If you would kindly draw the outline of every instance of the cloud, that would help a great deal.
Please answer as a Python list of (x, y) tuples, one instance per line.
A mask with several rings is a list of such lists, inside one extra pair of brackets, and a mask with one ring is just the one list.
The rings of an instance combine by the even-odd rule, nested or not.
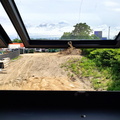
[(61, 21), (57, 23), (42, 23), (37, 26), (34, 26), (27, 28), (29, 34), (31, 38), (35, 38), (35, 35), (38, 39), (39, 38), (43, 36), (45, 37), (46, 35), (47, 38), (50, 37), (48, 38), (53, 37), (61, 37), (62, 36), (64, 32), (71, 32), (73, 30), (73, 26), (72, 28), (68, 23), (64, 21)]
[(66, 22), (62, 21), (63, 22), (59, 22), (58, 25), (60, 27), (64, 27), (70, 25)]
[(61, 21), (62, 22), (54, 23), (42, 23), (37, 26), (39, 28), (53, 29), (57, 28), (61, 28), (65, 27), (69, 25), (67, 22)]
[(49, 25), (47, 23), (43, 23), (39, 25), (36, 27), (41, 27), (42, 28), (43, 27), (47, 27)]
[(113, 11), (120, 12), (120, 8), (116, 8), (114, 9), (113, 10)]
[(118, 6), (118, 3), (117, 2), (109, 1), (105, 1), (104, 4), (109, 7), (114, 7)]
[(4, 24), (5, 25), (2, 24), (3, 27), (7, 34), (10, 38), (11, 40), (17, 37), (18, 37), (18, 35), (15, 29), (12, 25)]
[(109, 1), (105, 1), (104, 3), (107, 9), (108, 7), (110, 11), (111, 10), (115, 12), (120, 12), (120, 7), (119, 9), (120, 1), (119, 0), (111, 1), (113, 0)]
[(5, 21), (7, 19), (4, 17), (0, 16), (0, 21)]

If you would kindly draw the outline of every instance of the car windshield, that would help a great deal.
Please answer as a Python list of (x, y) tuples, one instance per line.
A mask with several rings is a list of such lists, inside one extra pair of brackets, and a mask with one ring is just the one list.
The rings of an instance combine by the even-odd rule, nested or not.
[[(74, 90), (87, 91), (120, 90), (119, 81), (120, 77), (119, 73), (120, 55), (119, 49), (111, 48), (107, 49), (107, 48), (102, 49), (94, 48), (83, 48), (76, 49), (72, 42), (72, 40), (89, 40), (100, 41), (105, 44), (109, 44), (110, 41), (114, 41), (120, 30), (120, 19), (119, 15), (120, 11), (119, 4), (120, 6), (120, 0), (56, 0), (20, 0), (14, 0), (29, 36), (31, 40), (29, 43), (32, 44), (31, 41), (40, 40), (44, 41), (48, 40), (45, 44), (50, 40), (56, 40), (60, 41), (60, 42), (61, 48), (47, 47), (43, 46), (39, 48), (30, 46), (26, 49), (24, 42), (16, 31), (2, 5), (0, 3), (0, 20), (1, 24), (12, 41), (13, 43), (9, 44), (7, 48), (0, 48), (0, 89), (6, 89), (29, 90)], [(68, 44), (68, 49), (62, 48), (63, 43), (62, 45), (61, 41), (70, 40), (67, 44)], [(90, 44), (90, 41), (86, 42)], [(96, 46), (98, 43), (95, 43)]]

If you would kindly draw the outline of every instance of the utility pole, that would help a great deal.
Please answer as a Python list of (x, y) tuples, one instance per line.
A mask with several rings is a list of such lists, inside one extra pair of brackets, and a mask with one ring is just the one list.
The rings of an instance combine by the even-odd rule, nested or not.
[(110, 39), (110, 27), (109, 25), (108, 32), (108, 39)]

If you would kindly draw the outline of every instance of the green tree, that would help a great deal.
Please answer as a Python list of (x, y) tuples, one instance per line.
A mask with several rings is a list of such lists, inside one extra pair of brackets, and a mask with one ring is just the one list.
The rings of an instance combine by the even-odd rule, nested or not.
[(72, 35), (70, 32), (64, 32), (63, 37), (62, 35), (61, 39), (71, 39)]
[(100, 39), (98, 37), (93, 34), (91, 36), (92, 30), (89, 25), (88, 25), (85, 23), (78, 23), (80, 24), (76, 24), (74, 27), (74, 30), (71, 32), (64, 32), (64, 33), (61, 38), (62, 39)]
[(93, 34), (90, 36), (90, 39), (94, 39), (99, 40), (101, 39), (97, 36)]
[(92, 31), (93, 30), (89, 27), (91, 26), (89, 26), (85, 23), (80, 23), (78, 24), (77, 24), (74, 26), (75, 28), (72, 32), (73, 35), (76, 36), (89, 36), (89, 35)]
[(12, 42), (15, 43), (22, 43), (22, 41), (20, 39), (16, 38), (15, 39), (14, 38)]

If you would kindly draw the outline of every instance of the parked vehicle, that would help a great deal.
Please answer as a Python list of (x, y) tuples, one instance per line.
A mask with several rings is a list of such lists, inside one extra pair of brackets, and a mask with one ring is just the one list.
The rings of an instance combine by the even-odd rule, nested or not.
[(42, 52), (42, 49), (40, 48), (35, 48), (35, 52)]

